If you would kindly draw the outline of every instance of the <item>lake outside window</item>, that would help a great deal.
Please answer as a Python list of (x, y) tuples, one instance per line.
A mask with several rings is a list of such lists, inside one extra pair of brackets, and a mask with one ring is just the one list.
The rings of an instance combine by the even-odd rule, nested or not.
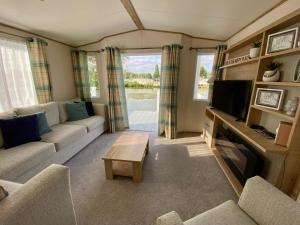
[(209, 89), (209, 85), (207, 82), (211, 75), (213, 67), (215, 54), (214, 52), (199, 52), (197, 56), (197, 65), (196, 69), (195, 82), (193, 99), (196, 100), (202, 100), (207, 101), (208, 99)]
[(100, 85), (99, 76), (97, 68), (97, 62), (96, 55), (90, 54), (87, 56), (88, 62), (88, 69), (90, 85), (90, 91), (91, 97), (100, 97)]

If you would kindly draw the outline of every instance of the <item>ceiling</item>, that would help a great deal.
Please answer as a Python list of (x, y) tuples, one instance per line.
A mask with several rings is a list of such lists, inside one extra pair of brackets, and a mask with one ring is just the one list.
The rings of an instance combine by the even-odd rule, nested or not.
[[(122, 4), (120, 0), (28, 0), (24, 1), (16, 0), (0, 0), (1, 5), (0, 10), (0, 22), (9, 25), (51, 38), (75, 46), (98, 40), (103, 37), (114, 34), (137, 29), (135, 24)], [(225, 40), (255, 19), (282, 1), (283, 0), (131, 0), (136, 12), (140, 19), (145, 29), (152, 29), (179, 32), (194, 36), (199, 37), (221, 40)]]

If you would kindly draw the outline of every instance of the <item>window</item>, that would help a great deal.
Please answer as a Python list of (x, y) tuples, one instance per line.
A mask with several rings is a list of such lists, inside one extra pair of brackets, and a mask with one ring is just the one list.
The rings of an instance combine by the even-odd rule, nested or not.
[(15, 107), (19, 107), (37, 104), (37, 99), (31, 70), (28, 52), (26, 44), (23, 42), (13, 41), (4, 39), (0, 39), (0, 111), (3, 112)]
[(197, 65), (195, 79), (194, 96), (194, 100), (208, 100), (208, 97), (209, 85), (207, 82), (210, 77), (213, 68), (215, 52), (211, 52), (209, 53), (198, 53), (197, 60)]
[(89, 55), (87, 56), (88, 62), (88, 70), (89, 76), (91, 97), (100, 97), (100, 87), (99, 76), (97, 70), (97, 64), (96, 55)]

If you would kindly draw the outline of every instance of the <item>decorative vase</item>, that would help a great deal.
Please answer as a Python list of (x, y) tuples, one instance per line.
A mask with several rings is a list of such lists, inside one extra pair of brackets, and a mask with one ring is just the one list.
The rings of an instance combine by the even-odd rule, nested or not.
[(254, 58), (258, 57), (260, 52), (260, 48), (251, 48), (250, 51), (250, 58)]
[(287, 101), (286, 105), (284, 107), (284, 111), (285, 111), (287, 115), (292, 116), (294, 116), (296, 112), (299, 100), (299, 98), (297, 97), (295, 97)]
[(263, 76), (262, 80), (266, 82), (274, 82), (279, 81), (280, 77), (280, 72), (277, 68), (276, 70), (265, 71)]

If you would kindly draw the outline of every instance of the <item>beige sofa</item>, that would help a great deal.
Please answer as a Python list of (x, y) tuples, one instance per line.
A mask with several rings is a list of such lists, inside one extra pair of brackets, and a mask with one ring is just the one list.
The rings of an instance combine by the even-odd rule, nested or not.
[(43, 111), (45, 110), (48, 123), (52, 131), (43, 135), (41, 142), (33, 142), (25, 144), (6, 150), (0, 149), (0, 179), (8, 180), (23, 183), (36, 174), (48, 166), (54, 163), (59, 164), (63, 164), (105, 131), (107, 127), (106, 123), (107, 119), (107, 110), (105, 104), (93, 104), (94, 110), (96, 115), (82, 120), (70, 122), (67, 121), (66, 102), (50, 102), (50, 103), (21, 108), (16, 108), (13, 112), (2, 113), (0, 117), (7, 117), (15, 115), (25, 115)]
[(77, 225), (70, 189), (70, 179), (69, 170), (67, 167), (58, 165), (52, 165), (47, 168), (24, 184), (20, 184), (12, 182), (4, 181), (0, 180), (0, 185), (4, 187), (9, 193), (8, 197), (0, 201), (0, 224), (3, 225)]
[(157, 225), (258, 225), (300, 225), (300, 197), (298, 197), (298, 203), (261, 178), (257, 176), (248, 180), (244, 188), (237, 205), (232, 201), (228, 201), (214, 208), (183, 222), (177, 213), (173, 211), (162, 216), (157, 219)]

